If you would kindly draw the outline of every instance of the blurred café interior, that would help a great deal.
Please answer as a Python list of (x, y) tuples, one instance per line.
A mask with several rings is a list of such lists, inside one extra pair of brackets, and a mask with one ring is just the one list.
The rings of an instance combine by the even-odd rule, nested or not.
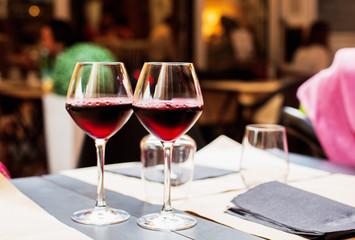
[[(109, 51), (116, 60), (125, 63), (133, 87), (144, 61), (185, 61), (194, 63), (204, 96), (204, 112), (197, 123), (204, 145), (223, 134), (240, 142), (245, 125), (249, 123), (280, 123), (283, 119), (286, 106), (298, 109), (297, 88), (314, 74), (330, 65), (336, 51), (341, 48), (355, 47), (355, 22), (348, 19), (355, 14), (355, 5), (349, 0), (149, 0), (145, 1), (133, 0), (0, 0), (0, 160), (9, 170), (13, 177), (20, 177), (56, 173), (63, 169), (76, 168), (83, 150), (84, 134), (74, 124), (65, 110), (65, 94), (57, 92), (57, 80), (51, 77), (51, 55), (46, 46), (46, 34), (43, 27), (55, 21), (66, 22), (71, 28), (61, 36), (70, 40), (72, 45), (87, 43), (98, 45)], [(306, 141), (294, 130), (294, 139), (289, 140), (290, 151), (324, 158), (322, 150)], [(307, 59), (304, 54), (297, 62), (296, 52), (303, 46), (315, 43), (321, 49)], [(62, 67), (61, 76), (66, 79), (65, 87), (69, 81), (73, 69)], [(91, 53), (84, 48), (75, 52), (84, 56)], [(139, 144), (131, 149), (139, 157)], [(120, 132), (121, 138), (130, 138), (124, 131)], [(309, 40), (314, 29), (316, 40)], [(139, 159), (123, 159), (118, 161), (139, 161)], [(60, 55), (61, 50), (54, 55)]]

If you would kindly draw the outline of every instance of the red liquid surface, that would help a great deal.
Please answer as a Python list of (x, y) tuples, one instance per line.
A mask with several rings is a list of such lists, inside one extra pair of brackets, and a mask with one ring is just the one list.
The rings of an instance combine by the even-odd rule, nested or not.
[(126, 122), (132, 114), (132, 103), (126, 100), (122, 101), (115, 98), (97, 98), (99, 99), (94, 99), (79, 101), (67, 102), (66, 107), (67, 111), (79, 127), (80, 127), (89, 135), (94, 138), (101, 139), (105, 139), (110, 137), (118, 131)]
[(202, 112), (204, 106), (195, 104), (175, 104), (173, 100), (173, 102), (164, 102), (157, 105), (150, 104), (144, 105), (139, 105), (133, 106), (134, 111), (136, 115), (146, 129), (157, 137), (165, 141), (171, 141), (175, 140), (189, 130), (197, 120)]

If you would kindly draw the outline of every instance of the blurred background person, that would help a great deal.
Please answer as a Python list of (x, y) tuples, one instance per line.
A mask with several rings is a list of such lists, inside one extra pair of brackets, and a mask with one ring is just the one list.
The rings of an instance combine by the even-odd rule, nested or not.
[(227, 16), (222, 16), (220, 20), (223, 32), (218, 43), (218, 46), (214, 46), (216, 54), (213, 54), (214, 56), (219, 55), (217, 64), (219, 65), (218, 70), (222, 72), (226, 77), (244, 79), (251, 79), (256, 78), (256, 74), (253, 69), (256, 65), (257, 57), (256, 50), (255, 37), (252, 32), (249, 28), (241, 24), (234, 18)]
[(41, 45), (40, 56), (40, 74), (42, 79), (50, 76), (50, 73), (56, 59), (59, 55), (65, 49), (70, 46), (75, 42), (75, 38), (73, 34), (70, 26), (67, 22), (60, 20), (53, 20), (44, 24), (40, 31), (40, 41)]
[[(248, 28), (241, 25), (238, 21), (234, 21), (230, 34), (230, 37), (233, 49), (235, 60), (239, 63), (249, 63), (256, 59), (255, 41), (254, 37), (252, 33)], [(222, 18), (222, 23), (223, 21), (223, 16)]]
[[(114, 14), (109, 12), (104, 12), (100, 22), (98, 30), (93, 37), (92, 42), (96, 44), (106, 48), (120, 61), (126, 61), (124, 48), (128, 46), (128, 40), (132, 40), (134, 38), (134, 34), (127, 24), (127, 18), (123, 17), (114, 16)], [(127, 65), (127, 62), (124, 63)]]
[(172, 61), (176, 60), (177, 56), (177, 44), (174, 35), (174, 19), (171, 17), (167, 17), (165, 20), (158, 24), (153, 28), (149, 34), (148, 41), (148, 47), (147, 51), (149, 60), (152, 61), (157, 61), (161, 62), (168, 61)]
[(107, 45), (110, 47), (110, 44), (117, 44), (120, 40), (125, 39), (132, 39), (134, 38), (134, 34), (131, 29), (127, 26), (127, 19), (124, 17), (115, 17), (112, 13), (106, 12), (105, 12), (102, 17), (100, 23), (98, 32), (93, 35), (96, 35), (92, 37), (94, 42), (104, 46)]
[(321, 21), (317, 21), (312, 24), (305, 41), (295, 52), (292, 59), (291, 63), (282, 66), (282, 69), (286, 75), (311, 76), (317, 73), (321, 70), (329, 67), (333, 57), (329, 45), (329, 36), (330, 28), (327, 22)]
[[(17, 54), (13, 54), (11, 62), (19, 65), (25, 72), (26, 77), (28, 81), (30, 73), (35, 73), (36, 78), (44, 80), (50, 77), (52, 68), (54, 64), (57, 57), (68, 47), (72, 45), (76, 41), (72, 30), (70, 25), (66, 22), (61, 20), (54, 20), (56, 19), (46, 22), (42, 25), (37, 33), (36, 40), (35, 44), (29, 49), (24, 49), (21, 53)], [(13, 77), (9, 77), (15, 80), (21, 77)]]

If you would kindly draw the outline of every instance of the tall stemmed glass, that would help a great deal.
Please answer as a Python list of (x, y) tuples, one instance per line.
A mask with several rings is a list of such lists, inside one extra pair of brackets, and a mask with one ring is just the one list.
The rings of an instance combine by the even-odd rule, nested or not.
[(155, 230), (175, 230), (186, 229), (192, 227), (196, 224), (196, 220), (188, 215), (174, 213), (171, 203), (171, 199), (170, 195), (171, 189), (171, 171), (172, 153), (174, 142), (191, 128), (197, 120), (201, 114), (203, 109), (203, 99), (198, 80), (192, 63), (145, 63), (140, 74), (135, 91), (133, 102), (133, 108), (136, 115), (144, 127), (161, 141), (164, 151), (164, 200), (162, 210), (158, 213), (149, 214), (139, 218), (137, 223), (142, 227)]
[(130, 216), (126, 211), (106, 207), (104, 189), (104, 174), (105, 152), (105, 146), (109, 138), (117, 132), (126, 122), (132, 114), (132, 102), (133, 96), (130, 83), (123, 63), (111, 62), (84, 62), (76, 64), (67, 94), (66, 104), (66, 108), (68, 112), (77, 125), (88, 135), (94, 140), (97, 154), (98, 179), (96, 204), (94, 208), (82, 210), (74, 213), (72, 219), (80, 223), (86, 224), (101, 225), (117, 223), (127, 220)]

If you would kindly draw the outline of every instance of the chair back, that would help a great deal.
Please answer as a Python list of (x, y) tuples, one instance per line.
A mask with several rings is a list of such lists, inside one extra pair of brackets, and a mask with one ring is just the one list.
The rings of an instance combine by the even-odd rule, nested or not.
[(321, 145), (318, 140), (316, 133), (315, 133), (311, 122), (306, 116), (306, 115), (299, 110), (292, 107), (286, 106), (282, 108), (280, 118), (280, 124), (286, 127), (288, 144), (290, 152), (298, 153), (320, 158), (327, 158), (323, 150)]

